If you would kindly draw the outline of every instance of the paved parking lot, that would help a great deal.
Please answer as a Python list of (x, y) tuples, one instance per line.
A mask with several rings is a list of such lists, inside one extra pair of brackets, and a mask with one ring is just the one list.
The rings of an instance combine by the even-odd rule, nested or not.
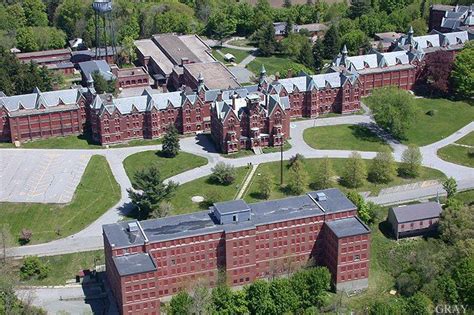
[(72, 200), (73, 195), (90, 158), (91, 154), (78, 154), (73, 152), (63, 151), (40, 152), (36, 151), (32, 154), (25, 154), (25, 152), (9, 150), (1, 152), (0, 163), (0, 202), (28, 202), (51, 203), (66, 203)]

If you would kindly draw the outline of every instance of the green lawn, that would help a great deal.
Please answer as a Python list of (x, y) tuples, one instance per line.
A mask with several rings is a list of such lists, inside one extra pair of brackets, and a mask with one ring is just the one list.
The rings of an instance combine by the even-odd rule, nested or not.
[(228, 45), (229, 44), (230, 45), (242, 47), (254, 47), (251, 42), (247, 39), (237, 39), (235, 40), (229, 41)]
[[(22, 143), (21, 146), (23, 148), (42, 149), (104, 149), (105, 147), (98, 144), (92, 141), (91, 138), (85, 135), (70, 135), (72, 136), (59, 137), (55, 137), (51, 138), (32, 141)], [(148, 139), (132, 140), (128, 142), (120, 144), (109, 146), (112, 148), (117, 148), (139, 146), (156, 145), (162, 143), (162, 139), (161, 138), (157, 139)], [(14, 145), (12, 143), (8, 143), (2, 142), (0, 144), (0, 148), (14, 148)]]
[(162, 155), (161, 151), (145, 151), (128, 156), (123, 162), (125, 170), (133, 184), (133, 176), (138, 170), (149, 167), (153, 165), (158, 168), (163, 179), (170, 177), (188, 170), (207, 164), (207, 159), (199, 156), (184, 152), (180, 152), (175, 158), (167, 158)]
[(94, 155), (87, 166), (73, 198), (71, 202), (65, 205), (32, 203), (0, 203), (0, 222), (8, 224), (15, 239), (19, 236), (21, 229), (25, 228), (31, 230), (33, 234), (31, 241), (32, 244), (45, 242), (64, 237), (77, 232), (83, 229), (117, 203), (120, 199), (120, 188), (115, 179), (104, 156)]
[(474, 146), (474, 132), (471, 132), (465, 136), (457, 141), (456, 142), (456, 143), (465, 145)]
[(449, 162), (470, 167), (474, 168), (474, 156), (469, 156), (469, 148), (455, 145), (451, 144), (442, 148), (437, 151), (438, 156), (442, 159)]
[(235, 57), (235, 63), (239, 63), (243, 60), (249, 55), (249, 51), (244, 51), (231, 48), (221, 47), (223, 48), (217, 48), (217, 49), (213, 51), (213, 56), (218, 60), (224, 63), (228, 63), (229, 62), (225, 61), (223, 56), (216, 51), (218, 49), (224, 54), (230, 53), (231, 54)]
[(209, 176), (199, 178), (179, 186), (174, 196), (170, 201), (174, 208), (174, 214), (183, 214), (207, 209), (208, 207), (205, 203), (201, 204), (193, 203), (191, 199), (194, 196), (202, 196), (206, 198), (212, 198), (218, 201), (225, 201), (234, 199), (238, 192), (249, 170), (247, 167), (236, 168), (236, 179), (232, 185), (224, 186), (215, 184), (209, 181)]
[(269, 57), (258, 57), (250, 63), (247, 67), (250, 71), (257, 75), (260, 73), (261, 68), (262, 64), (264, 65), (268, 75), (272, 75), (279, 71), (281, 77), (285, 75), (289, 69), (293, 70), (295, 76), (299, 71), (304, 70), (309, 73), (312, 72), (304, 66), (300, 64), (295, 62), (289, 58), (284, 56), (271, 56)]
[[(453, 144), (440, 148), (437, 153), (440, 158), (446, 161), (474, 168), (474, 156), (469, 154), (470, 148)], [(474, 132), (472, 132), (455, 142), (458, 144), (466, 145), (474, 147)]]
[[(416, 118), (414, 122), (407, 132), (406, 139), (401, 142), (407, 144), (411, 143), (419, 146), (423, 146), (440, 140), (448, 136), (474, 120), (474, 107), (464, 102), (458, 101), (456, 102), (445, 99), (435, 99), (419, 98), (414, 100), (416, 108)], [(365, 100), (368, 105), (372, 107), (370, 95)], [(431, 110), (435, 111), (434, 117), (426, 114)]]
[(303, 135), (305, 142), (313, 148), (318, 149), (356, 150), (361, 151), (381, 151), (384, 149), (390, 149), (390, 146), (366, 127), (362, 125), (337, 125), (333, 126), (314, 127), (305, 130)]
[[(51, 270), (47, 278), (42, 280), (32, 279), (20, 282), (21, 285), (39, 285), (43, 286), (60, 285), (65, 285), (68, 280), (74, 279), (80, 270), (87, 269), (93, 270), (96, 265), (105, 265), (104, 250), (96, 250), (98, 251), (93, 251), (69, 254), (45, 257), (39, 258), (50, 266)], [(23, 260), (15, 261), (19, 274), (19, 269)]]
[[(288, 197), (284, 189), (280, 188), (280, 162), (272, 162), (259, 165), (254, 177), (244, 197), (247, 202), (254, 202), (261, 201), (258, 191), (256, 180), (259, 173), (262, 174), (266, 173), (271, 175), (273, 178), (273, 188), (270, 199), (275, 199)], [(378, 185), (368, 182), (364, 186), (357, 189), (359, 191), (370, 191), (374, 194), (378, 194), (380, 189), (392, 186), (401, 185), (431, 179), (444, 179), (445, 175), (440, 171), (433, 169), (424, 167), (421, 176), (415, 179), (408, 179), (400, 177), (396, 177), (395, 180), (388, 184), (378, 184)], [(309, 176), (309, 185), (314, 179), (315, 171), (321, 160), (322, 159), (305, 159), (305, 168)], [(337, 176), (342, 172), (346, 159), (335, 158), (331, 159), (334, 170)], [(288, 178), (288, 169), (287, 164), (285, 161), (284, 170), (284, 180)], [(335, 186), (344, 191), (348, 189), (338, 184)], [(309, 186), (305, 188), (308, 191), (314, 190)], [(365, 160), (368, 164), (371, 160)]]

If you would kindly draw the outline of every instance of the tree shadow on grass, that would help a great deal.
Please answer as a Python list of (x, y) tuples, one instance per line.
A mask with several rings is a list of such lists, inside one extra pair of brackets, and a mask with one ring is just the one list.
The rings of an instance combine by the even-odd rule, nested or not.
[(253, 192), (249, 193), (249, 196), (255, 199), (263, 200), (267, 200), (263, 194), (259, 192)]
[(349, 126), (349, 129), (351, 129), (353, 135), (358, 139), (364, 141), (377, 143), (384, 144), (384, 141), (380, 138), (377, 135), (373, 130), (369, 124), (356, 124), (358, 125), (353, 125)]

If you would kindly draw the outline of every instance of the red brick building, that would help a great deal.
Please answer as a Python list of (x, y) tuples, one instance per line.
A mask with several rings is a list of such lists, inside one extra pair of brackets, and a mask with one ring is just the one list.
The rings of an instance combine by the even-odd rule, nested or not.
[(406, 205), (395, 207), (389, 209), (387, 221), (390, 223), (394, 235), (397, 240), (402, 237), (407, 237), (411, 236), (424, 235), (437, 230), (440, 216), (442, 209), (441, 205), (436, 202), (426, 202), (421, 204)]
[(55, 71), (60, 71), (64, 74), (72, 74), (74, 71), (74, 65), (71, 61), (72, 51), (68, 48), (64, 49), (60, 49), (40, 51), (23, 53), (16, 53), (15, 55), (21, 62), (26, 63), (32, 62), (37, 64), (40, 66), (45, 66), (47, 69)]
[(26, 141), (47, 138), (57, 136), (63, 136), (82, 133), (86, 122), (86, 99), (79, 89), (62, 90), (47, 92), (42, 92), (37, 89), (34, 93), (21, 95), (0, 97), (0, 140), (12, 142), (17, 141)]
[(335, 289), (349, 291), (367, 288), (370, 257), (370, 231), (356, 216), (356, 208), (338, 189), (328, 189), (301, 196), (271, 201), (248, 204), (241, 200), (217, 203), (206, 211), (154, 220), (123, 222), (103, 226), (103, 230), (107, 275), (110, 285), (122, 314), (159, 314), (160, 298), (174, 294), (183, 289), (191, 288), (195, 282), (202, 278), (206, 279), (211, 287), (216, 285), (219, 269), (225, 270), (227, 283), (232, 286), (248, 284), (259, 278), (268, 278), (293, 271), (311, 261), (329, 267)]
[(117, 88), (126, 89), (126, 88), (143, 87), (150, 86), (150, 81), (148, 73), (143, 67), (120, 68), (116, 65), (112, 65), (111, 68), (112, 73), (115, 75), (116, 79)]

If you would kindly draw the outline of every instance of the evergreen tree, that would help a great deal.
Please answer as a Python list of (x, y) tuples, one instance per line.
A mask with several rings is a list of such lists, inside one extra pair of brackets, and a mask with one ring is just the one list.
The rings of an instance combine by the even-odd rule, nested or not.
[(392, 181), (396, 175), (396, 165), (392, 153), (388, 150), (384, 151), (378, 152), (374, 159), (370, 162), (369, 171), (368, 177), (371, 182), (378, 183), (388, 183)]
[(301, 160), (297, 160), (292, 163), (290, 167), (288, 176), (289, 176), (287, 187), (290, 193), (297, 195), (301, 194), (305, 191), (308, 184), (308, 175)]
[(270, 196), (272, 191), (273, 179), (268, 173), (262, 173), (264, 174), (260, 175), (257, 181), (258, 192), (260, 196), (264, 198), (264, 199), (268, 199)]
[(415, 145), (409, 145), (407, 149), (402, 153), (402, 162), (399, 168), (399, 173), (403, 176), (410, 177), (414, 178), (419, 176), (421, 171), (422, 156), (419, 148)]
[(180, 148), (179, 139), (179, 135), (177, 130), (173, 124), (170, 124), (167, 129), (167, 131), (163, 139), (162, 151), (165, 157), (172, 158), (178, 155), (179, 153)]
[(313, 46), (312, 50), (314, 62), (314, 66), (313, 67), (316, 71), (320, 71), (324, 64), (324, 48), (323, 41), (319, 37)]
[(349, 158), (348, 158), (342, 174), (341, 180), (344, 186), (351, 188), (357, 188), (362, 186), (365, 182), (367, 175), (366, 165), (361, 156), (358, 152), (353, 152)]
[(313, 189), (325, 189), (330, 188), (335, 186), (335, 182), (333, 178), (335, 174), (334, 173), (331, 160), (327, 157), (323, 159), (322, 159), (315, 171), (315, 180), (312, 186)]
[(324, 58), (327, 59), (331, 59), (331, 60), (339, 53), (340, 45), (340, 41), (339, 32), (337, 26), (333, 23), (326, 33), (323, 40), (324, 52)]
[(151, 213), (160, 208), (162, 202), (169, 199), (173, 194), (178, 186), (178, 184), (171, 181), (165, 184), (162, 179), (159, 170), (155, 165), (150, 167), (137, 171), (134, 176), (134, 180), (133, 189), (128, 189), (127, 191), (132, 202), (136, 206), (140, 218), (145, 219), (149, 217)]
[(300, 51), (298, 57), (298, 61), (302, 64), (311, 69), (312, 68), (314, 67), (314, 59), (310, 42), (306, 39), (300, 49)]
[(277, 44), (275, 38), (275, 30), (272, 22), (269, 20), (259, 28), (252, 37), (256, 43), (260, 53), (263, 56), (269, 56), (275, 52)]
[(94, 84), (94, 88), (98, 94), (109, 93), (115, 94), (116, 92), (116, 81), (114, 80), (107, 81), (98, 71), (96, 71), (91, 74)]
[(349, 14), (350, 18), (354, 19), (368, 13), (371, 9), (371, 1), (369, 0), (351, 0), (351, 5), (349, 10)]

